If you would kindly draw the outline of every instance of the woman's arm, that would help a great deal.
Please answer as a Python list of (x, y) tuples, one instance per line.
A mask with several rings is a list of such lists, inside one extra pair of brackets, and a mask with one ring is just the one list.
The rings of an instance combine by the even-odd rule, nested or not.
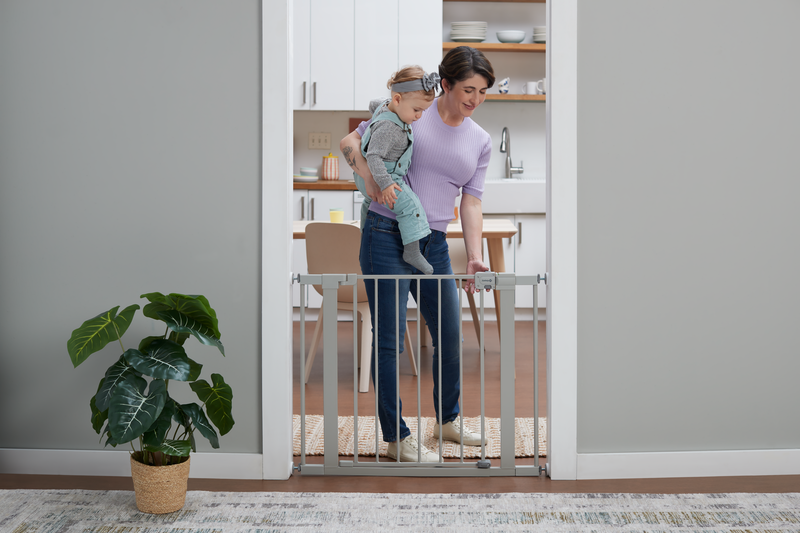
[[(476, 197), (469, 194), (462, 194), (462, 198), (460, 206), (460, 211), (461, 223), (467, 256), (467, 263), (466, 274), (473, 275), (478, 272), (487, 271), (490, 269), (482, 262), (482, 229), (483, 225), (482, 206), (481, 200)], [(474, 281), (470, 281), (465, 284), (465, 290), (471, 293), (475, 293)]]
[(361, 152), (361, 137), (355, 130), (340, 141), (340, 149), (350, 167), (359, 175), (364, 178), (365, 184), (368, 194), (373, 201), (380, 201), (381, 197), (381, 190), (375, 183), (366, 161)]

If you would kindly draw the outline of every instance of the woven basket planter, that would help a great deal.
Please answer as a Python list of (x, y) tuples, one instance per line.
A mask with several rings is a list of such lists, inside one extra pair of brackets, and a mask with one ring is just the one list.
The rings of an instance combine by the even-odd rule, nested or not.
[(180, 464), (167, 466), (151, 466), (140, 463), (131, 456), (131, 470), (134, 486), (137, 508), (143, 512), (153, 514), (161, 514), (174, 512), (182, 508), (185, 503), (190, 466), (190, 459)]

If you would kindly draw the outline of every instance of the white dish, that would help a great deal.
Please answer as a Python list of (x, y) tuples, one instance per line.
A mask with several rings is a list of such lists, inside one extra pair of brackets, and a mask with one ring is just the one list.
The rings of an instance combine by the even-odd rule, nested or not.
[(511, 30), (497, 31), (496, 33), (498, 40), (502, 43), (519, 43), (523, 41), (525, 37), (525, 32), (523, 31)]
[(293, 177), (293, 181), (303, 183), (310, 183), (318, 181), (318, 176), (302, 176), (294, 175)]
[(451, 36), (452, 41), (457, 42), (482, 42), (486, 39), (484, 38), (452, 38)]
[(536, 36), (533, 38), (533, 42), (536, 43), (546, 43), (547, 41), (546, 37), (540, 37)]
[(533, 28), (533, 32), (536, 33), (546, 33), (547, 29), (547, 27), (545, 26), (534, 26)]

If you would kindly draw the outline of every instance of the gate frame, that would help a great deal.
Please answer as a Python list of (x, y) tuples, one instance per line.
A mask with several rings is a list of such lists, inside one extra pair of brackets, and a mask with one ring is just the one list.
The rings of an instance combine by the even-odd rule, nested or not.
[[(545, 473), (545, 466), (540, 464), (538, 436), (538, 283), (547, 282), (547, 275), (519, 276), (513, 273), (480, 272), (473, 276), (455, 275), (407, 275), (299, 274), (292, 280), (303, 285), (321, 285), (323, 292), (322, 318), (325, 324), (338, 324), (337, 294), (340, 285), (353, 285), (355, 302), (358, 280), (401, 279), (429, 280), (436, 279), (474, 280), (476, 288), (497, 290), (496, 305), (500, 305), (500, 333), (501, 441), (500, 466), (489, 466), (491, 461), (485, 461), (485, 443), (482, 447), (482, 460), (432, 463), (382, 462), (376, 446), (375, 461), (365, 462), (358, 461), (357, 418), (357, 370), (355, 374), (354, 429), (354, 460), (339, 460), (338, 437), (338, 327), (323, 328), (323, 416), (324, 464), (305, 463), (305, 380), (301, 378), (301, 449), (300, 464), (293, 467), (305, 475), (438, 477), (540, 476)], [(501, 438), (510, 429), (513, 437), (515, 425), (515, 290), (517, 285), (529, 285), (533, 286), (534, 410), (534, 465), (516, 465), (515, 438)], [(481, 433), (484, 434), (484, 291), (480, 289)], [(300, 375), (305, 377), (305, 292), (301, 290), (300, 313)], [(354, 366), (358, 358), (357, 342), (354, 342)], [(354, 340), (358, 319), (354, 305)], [(334, 416), (326, 416), (326, 412), (333, 412)], [(417, 350), (419, 354), (419, 330)]]

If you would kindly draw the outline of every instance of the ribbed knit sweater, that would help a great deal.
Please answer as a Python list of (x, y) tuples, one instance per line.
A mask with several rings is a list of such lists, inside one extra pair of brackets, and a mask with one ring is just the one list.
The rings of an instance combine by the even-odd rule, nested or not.
[[(491, 137), (470, 118), (465, 118), (461, 125), (453, 127), (443, 123), (438, 111), (438, 99), (432, 104), (413, 125), (414, 142), (412, 160), (405, 181), (418, 196), (425, 211), (431, 228), (446, 233), (448, 223), (453, 219), (455, 202), (460, 190), (481, 200), (484, 189), (485, 176), (491, 155)], [(370, 210), (389, 218), (397, 219), (393, 212), (376, 202), (372, 202)], [(356, 131), (362, 137), (369, 122), (362, 122)]]

